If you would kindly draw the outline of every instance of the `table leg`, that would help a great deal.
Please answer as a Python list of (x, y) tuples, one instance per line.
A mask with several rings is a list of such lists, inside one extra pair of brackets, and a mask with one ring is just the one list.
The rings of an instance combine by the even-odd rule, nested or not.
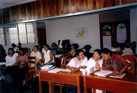
[(49, 81), (49, 93), (52, 93), (52, 82)]

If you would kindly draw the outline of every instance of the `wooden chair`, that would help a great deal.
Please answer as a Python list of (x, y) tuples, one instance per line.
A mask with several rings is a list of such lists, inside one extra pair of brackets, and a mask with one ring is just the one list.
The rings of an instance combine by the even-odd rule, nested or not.
[(67, 59), (65, 58), (61, 58), (61, 67), (66, 67), (67, 63), (69, 63), (71, 59), (72, 58)]
[(126, 55), (122, 56), (126, 59), (125, 60), (131, 61), (129, 63), (130, 67), (126, 70), (130, 73), (135, 74), (136, 72), (135, 68), (135, 64), (137, 61), (137, 57), (133, 55)]
[[(34, 79), (33, 78), (33, 73), (37, 74), (37, 61), (36, 57), (28, 57), (29, 63), (28, 62), (29, 66), (29, 71), (27, 73), (26, 78), (25, 76), (26, 84), (27, 86), (27, 78), (30, 73), (30, 80)], [(33, 67), (30, 66), (33, 64), (35, 64), (35, 66)]]

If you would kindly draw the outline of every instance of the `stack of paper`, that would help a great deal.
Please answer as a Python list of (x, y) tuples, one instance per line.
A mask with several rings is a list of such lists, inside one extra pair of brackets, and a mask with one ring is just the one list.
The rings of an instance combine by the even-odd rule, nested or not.
[(61, 69), (56, 68), (47, 72), (51, 73), (56, 73), (62, 71), (62, 69)]
[(0, 62), (0, 65), (5, 65), (7, 63), (5, 62)]
[(62, 69), (63, 72), (71, 72), (71, 70), (69, 69)]
[(46, 70), (50, 69), (54, 66), (52, 65), (44, 65), (46, 66), (42, 66), (41, 69)]
[(102, 71), (100, 71), (93, 73), (98, 76), (106, 77), (112, 74), (112, 71), (100, 70)]

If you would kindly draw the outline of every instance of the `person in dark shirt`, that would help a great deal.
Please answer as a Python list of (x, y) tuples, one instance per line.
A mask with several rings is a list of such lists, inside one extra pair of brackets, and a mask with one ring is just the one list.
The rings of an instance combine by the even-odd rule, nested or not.
[(0, 43), (0, 62), (5, 62), (6, 52), (2, 45)]

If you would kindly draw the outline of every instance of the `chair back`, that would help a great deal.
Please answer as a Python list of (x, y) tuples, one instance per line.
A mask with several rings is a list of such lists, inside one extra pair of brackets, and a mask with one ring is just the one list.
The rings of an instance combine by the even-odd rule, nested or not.
[[(29, 61), (28, 65), (29, 63), (29, 69), (35, 69), (35, 73), (37, 74), (37, 61), (36, 57), (30, 57), (29, 55), (28, 59)], [(33, 66), (32, 68), (32, 64), (35, 64), (34, 68)]]
[(135, 64), (137, 61), (137, 57), (133, 55), (126, 55), (122, 56), (125, 58), (125, 61), (126, 59), (129, 64), (130, 65), (128, 69), (126, 70), (130, 73), (135, 74)]
[(70, 62), (71, 58), (67, 59), (65, 58), (61, 58), (61, 67), (66, 67), (66, 65)]

